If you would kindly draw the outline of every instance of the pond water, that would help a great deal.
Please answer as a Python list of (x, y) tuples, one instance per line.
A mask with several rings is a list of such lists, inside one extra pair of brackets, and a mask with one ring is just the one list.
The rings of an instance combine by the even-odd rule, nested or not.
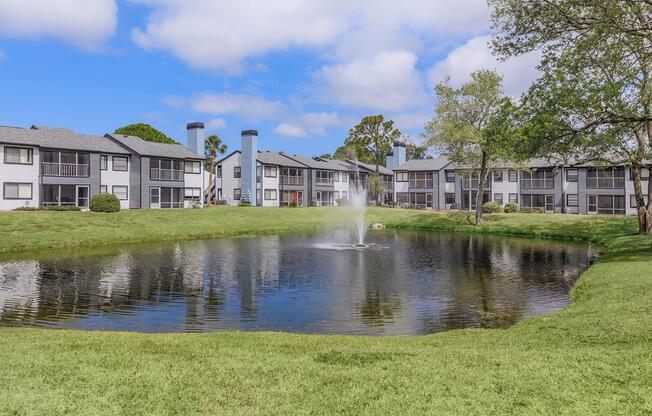
[(34, 260), (0, 260), (0, 326), (35, 326), (57, 328), (151, 332), (194, 332), (224, 330), (266, 330), (332, 334), (415, 335), (468, 327), (506, 327), (525, 317), (558, 309), (569, 303), (569, 291), (578, 276), (589, 264), (592, 254), (588, 246), (547, 241), (440, 233), (384, 230), (368, 232), (366, 249), (351, 249), (352, 236), (347, 232), (335, 231), (321, 234), (224, 239), (142, 246), (129, 246), (99, 253), (77, 253)]

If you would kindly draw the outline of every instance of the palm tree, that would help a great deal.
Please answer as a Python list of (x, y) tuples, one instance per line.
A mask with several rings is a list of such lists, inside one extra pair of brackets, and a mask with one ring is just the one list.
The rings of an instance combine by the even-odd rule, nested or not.
[(222, 144), (222, 141), (220, 137), (216, 135), (209, 135), (205, 141), (205, 149), (204, 149), (206, 160), (210, 170), (209, 181), (208, 201), (207, 202), (209, 207), (213, 201), (213, 196), (212, 194), (215, 181), (215, 168), (218, 154), (224, 154), (227, 150), (226, 144)]

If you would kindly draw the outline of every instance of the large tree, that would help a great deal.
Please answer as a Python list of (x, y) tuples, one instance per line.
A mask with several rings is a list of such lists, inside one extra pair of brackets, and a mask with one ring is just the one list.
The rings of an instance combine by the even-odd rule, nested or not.
[[(645, 204), (640, 178), (640, 168), (650, 168), (649, 155), (652, 144), (652, 0), (488, 0), (494, 8), (492, 19), (495, 32), (493, 42), (494, 51), (504, 58), (540, 51), (542, 58), (539, 68), (544, 75), (529, 90), (523, 101), (534, 138), (533, 146), (549, 154), (562, 154), (570, 149), (583, 158), (599, 149), (610, 159), (615, 154), (625, 155), (633, 170), (641, 233), (652, 233), (652, 197)], [(648, 181), (648, 195), (652, 196), (652, 181)], [(611, 142), (612, 149), (603, 148)]]
[(512, 147), (502, 134), (490, 134), (500, 130), (495, 126), (497, 117), (502, 108), (510, 104), (510, 100), (503, 95), (502, 79), (496, 72), (488, 70), (479, 70), (471, 74), (471, 80), (456, 88), (450, 85), (448, 77), (435, 86), (436, 104), (434, 110), (434, 117), (425, 126), (425, 136), (431, 146), (450, 158), (452, 162), (463, 167), (470, 173), (479, 174), (478, 192), (476, 198), (476, 225), (481, 225), (483, 220), (481, 207), (485, 184), (490, 171), (510, 158), (509, 151)]
[(160, 131), (152, 127), (151, 125), (142, 123), (137, 123), (124, 126), (119, 128), (114, 131), (115, 134), (129, 135), (138, 137), (146, 141), (152, 142), (172, 144), (178, 144), (177, 142)]
[(369, 181), (377, 189), (369, 189), (376, 196), (376, 204), (381, 205), (383, 190), (382, 182), (379, 170), (385, 161), (385, 156), (391, 148), (393, 143), (401, 137), (401, 132), (395, 128), (392, 120), (385, 120), (383, 115), (373, 115), (364, 117), (359, 124), (349, 130), (349, 134), (345, 141), (345, 147), (353, 149), (362, 149), (371, 155), (373, 164), (375, 165), (375, 171)]
[(214, 192), (215, 174), (215, 168), (217, 160), (217, 155), (224, 154), (227, 150), (227, 145), (222, 143), (222, 141), (220, 137), (216, 135), (211, 135), (206, 138), (204, 146), (204, 150), (207, 164), (209, 168), (209, 189), (207, 201), (209, 207), (212, 203), (212, 200), (217, 196), (212, 193)]

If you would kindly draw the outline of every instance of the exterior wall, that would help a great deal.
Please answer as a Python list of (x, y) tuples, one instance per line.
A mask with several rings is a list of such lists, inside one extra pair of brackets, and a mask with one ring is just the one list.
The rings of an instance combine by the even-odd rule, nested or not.
[[(574, 214), (578, 214), (579, 212), (580, 197), (579, 192), (579, 170), (578, 173), (578, 182), (567, 182), (566, 172), (568, 168), (562, 168), (562, 201), (564, 209), (563, 210), (564, 213)], [(578, 195), (578, 207), (567, 206), (567, 195), (572, 194)], [(586, 199), (585, 202), (586, 205)]]
[[(89, 198), (96, 194), (100, 193), (101, 172), (100, 165), (100, 153), (89, 153), (89, 177), (72, 177), (50, 176), (41, 176), (41, 184), (44, 185), (48, 184), (57, 185), (82, 185), (89, 186)], [(40, 194), (42, 195), (43, 189), (41, 188)]]
[[(262, 172), (261, 173), (261, 200), (262, 206), (267, 207), (278, 207), (280, 204), (280, 193), (279, 189), (280, 177), (280, 167), (272, 165), (261, 165)], [(273, 166), (277, 171), (276, 177), (265, 177), (265, 166)], [(276, 190), (276, 199), (266, 200), (265, 197), (265, 189), (271, 189)]]
[[(349, 191), (349, 172), (341, 171), (337, 173), (339, 173), (339, 181), (334, 181), (334, 191), (337, 193), (336, 196), (339, 195), (339, 198), (344, 198), (344, 194), (348, 199), (349, 195), (348, 193)], [(343, 180), (343, 177), (345, 177), (346, 181)]]
[(554, 213), (561, 213), (563, 207), (562, 202), (562, 169), (555, 169), (553, 179), (554, 177), (554, 184), (552, 189), (522, 189), (522, 172), (519, 172), (519, 207), (521, 207), (522, 201), (522, 195), (554, 195)]
[[(129, 209), (131, 205), (130, 203), (131, 191), (131, 172), (133, 168), (131, 158), (127, 156), (128, 160), (128, 171), (113, 171), (113, 155), (107, 155), (107, 170), (100, 170), (100, 185), (107, 185), (107, 193), (112, 193), (112, 186), (127, 186), (128, 196), (128, 200), (120, 200), (121, 209)], [(91, 196), (95, 194), (91, 194)]]
[(149, 200), (144, 206), (142, 203), (143, 185), (141, 172), (142, 158), (138, 155), (133, 154), (130, 158), (129, 185), (129, 206), (131, 209), (144, 208), (149, 208)]
[(249, 192), (250, 201), (252, 206), (256, 206), (256, 192), (257, 186), (256, 182), (257, 166), (257, 145), (258, 135), (243, 135), (241, 138), (241, 147), (240, 162), (241, 168), (241, 188), (242, 196)]
[[(510, 170), (506, 169), (501, 170), (502, 174), (502, 181), (496, 182), (493, 174), (490, 175), (492, 195), (491, 193), (491, 200), (493, 201), (497, 200), (495, 199), (496, 194), (502, 194), (503, 206), (509, 203), (509, 194), (519, 194), (519, 185), (518, 176), (516, 182), (509, 182), (509, 171)], [(519, 204), (520, 202), (520, 195), (519, 197)]]
[[(311, 175), (311, 169), (303, 168), (304, 185), (291, 185), (283, 184), (279, 177), (279, 193), (283, 191), (299, 191), (303, 192), (303, 202), (304, 206), (309, 206), (310, 202), (312, 198)], [(279, 202), (280, 200), (280, 194), (279, 196)], [(296, 169), (301, 169), (300, 167)]]
[[(0, 210), (9, 210), (24, 206), (36, 207), (40, 205), (40, 188), (39, 184), (40, 162), (40, 157), (39, 148), (27, 146), (19, 146), (9, 145), (12, 147), (18, 147), (31, 148), (33, 153), (31, 165), (10, 164), (5, 164), (4, 149), (4, 145), (0, 145)], [(27, 200), (21, 199), (5, 199), (4, 192), (4, 182), (15, 183), (32, 183), (32, 199)]]
[(141, 159), (141, 208), (150, 208), (150, 187), (184, 188), (184, 181), (168, 181), (154, 180), (150, 179), (150, 157), (143, 156)]
[(409, 186), (410, 182), (409, 181), (409, 176), (410, 172), (408, 172), (408, 193), (430, 194), (432, 199), (432, 207), (428, 209), (438, 209), (438, 196), (439, 190), (438, 192), (439, 187), (438, 180), (438, 171), (429, 171), (428, 174), (432, 177), (432, 181), (433, 185), (429, 188), (413, 188)]
[[(588, 206), (587, 199), (588, 195), (625, 195), (625, 187), (613, 189), (603, 189), (587, 188), (587, 176), (588, 168), (578, 168), (578, 178), (579, 210), (579, 214), (588, 214)], [(629, 201), (625, 200), (625, 207), (629, 206)], [(625, 184), (627, 181), (627, 176), (625, 176)], [(625, 175), (629, 174), (626, 170)]]
[[(204, 192), (207, 185), (204, 181), (204, 164), (205, 163), (201, 162), (201, 166), (200, 173), (196, 174), (184, 173), (184, 188), (200, 188), (200, 194), (199, 203), (203, 208), (204, 202)], [(192, 208), (192, 201), (184, 201), (184, 207), (188, 208)]]
[(234, 189), (241, 189), (241, 178), (234, 178), (234, 167), (240, 166), (241, 153), (234, 153), (222, 161), (220, 164), (222, 168), (222, 178), (216, 178), (216, 188), (222, 190), (222, 199), (226, 201), (230, 205), (238, 205), (239, 201), (234, 199)]

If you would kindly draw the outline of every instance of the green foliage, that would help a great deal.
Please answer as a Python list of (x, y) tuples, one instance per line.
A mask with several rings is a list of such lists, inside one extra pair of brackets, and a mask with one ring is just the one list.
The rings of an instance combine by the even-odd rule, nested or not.
[(91, 197), (90, 204), (90, 210), (94, 212), (99, 212), (112, 213), (120, 211), (120, 201), (115, 195), (111, 194), (96, 194)]
[(208, 197), (207, 204), (209, 207), (217, 196), (213, 191), (215, 180), (215, 168), (217, 161), (217, 156), (226, 153), (227, 149), (227, 145), (222, 143), (222, 141), (220, 137), (216, 135), (211, 135), (206, 138), (204, 145), (205, 167), (210, 172), (209, 179), (209, 189), (211, 193)]
[(116, 134), (129, 135), (138, 137), (146, 141), (159, 143), (178, 144), (177, 142), (160, 131), (152, 127), (151, 125), (143, 123), (137, 123), (124, 126), (115, 130), (114, 133)]
[(367, 187), (368, 191), (371, 196), (378, 196), (382, 197), (385, 191), (385, 184), (383, 179), (381, 175), (375, 172), (373, 172), (368, 175), (367, 182)]
[(499, 204), (497, 202), (491, 201), (483, 204), (482, 203), (481, 209), (482, 213), (498, 213), (503, 212), (503, 207)]
[(12, 210), (15, 211), (24, 211), (28, 212), (39, 211), (46, 211), (71, 212), (78, 212), (82, 209), (73, 205), (65, 205), (61, 206), (55, 205), (47, 205), (49, 206), (33, 207), (19, 207)]
[(251, 203), (248, 201), (240, 201), (238, 204), (239, 207), (251, 207)]
[(510, 202), (511, 203), (506, 204), (504, 208), (504, 212), (507, 213), (514, 213), (518, 212), (518, 205)]

